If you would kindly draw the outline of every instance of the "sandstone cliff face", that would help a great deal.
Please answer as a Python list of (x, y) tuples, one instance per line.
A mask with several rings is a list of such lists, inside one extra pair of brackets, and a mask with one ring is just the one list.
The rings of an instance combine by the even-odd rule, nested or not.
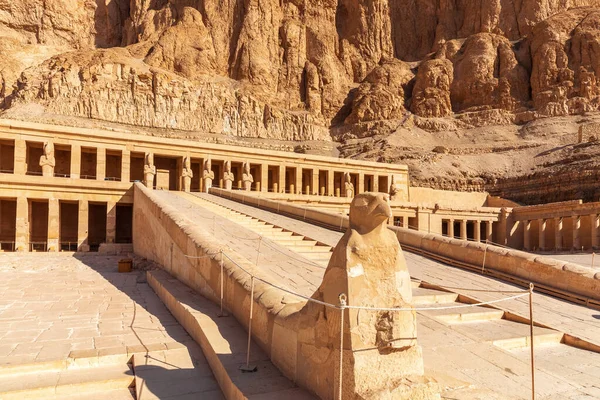
[(521, 123), (546, 116), (569, 115), (598, 110), (600, 91), (597, 85), (600, 63), (598, 52), (600, 0), (453, 0), (401, 2), (386, 0), (149, 0), (52, 0), (0, 3), (0, 57), (0, 101), (5, 109), (37, 102), (53, 113), (89, 117), (136, 125), (293, 140), (329, 140), (331, 129), (343, 127), (344, 136), (390, 133), (397, 121), (409, 120), (429, 131), (498, 124)]

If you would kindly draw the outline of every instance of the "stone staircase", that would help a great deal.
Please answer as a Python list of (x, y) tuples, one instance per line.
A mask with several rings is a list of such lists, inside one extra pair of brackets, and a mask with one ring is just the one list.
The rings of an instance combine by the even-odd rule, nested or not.
[(179, 192), (176, 194), (189, 201), (250, 230), (257, 234), (291, 250), (301, 255), (305, 258), (321, 266), (327, 266), (332, 253), (332, 247), (307, 237), (262, 220), (205, 199), (183, 192)]

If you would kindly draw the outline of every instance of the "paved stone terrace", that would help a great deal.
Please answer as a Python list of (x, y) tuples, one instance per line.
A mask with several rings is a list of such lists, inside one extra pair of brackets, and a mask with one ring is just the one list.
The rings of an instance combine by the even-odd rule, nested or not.
[(70, 356), (81, 357), (164, 350), (196, 345), (192, 339), (176, 321), (145, 281), (145, 272), (117, 273), (117, 263), (120, 257), (66, 253), (0, 253), (0, 366), (59, 360), (63, 360)]

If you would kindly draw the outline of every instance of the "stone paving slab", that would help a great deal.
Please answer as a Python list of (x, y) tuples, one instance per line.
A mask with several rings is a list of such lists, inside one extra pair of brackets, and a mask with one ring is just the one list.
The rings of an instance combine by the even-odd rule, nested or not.
[(178, 323), (146, 283), (144, 271), (121, 274), (117, 273), (117, 263), (120, 257), (112, 256), (53, 253), (0, 253), (0, 368), (17, 365), (63, 360), (69, 357), (77, 358), (130, 353), (181, 347), (193, 344), (193, 340)]

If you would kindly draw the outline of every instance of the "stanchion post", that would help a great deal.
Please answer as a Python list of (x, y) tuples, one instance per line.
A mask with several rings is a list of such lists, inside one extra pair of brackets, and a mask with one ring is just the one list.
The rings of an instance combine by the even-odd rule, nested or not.
[(531, 374), (532, 400), (535, 400), (535, 369), (534, 346), (534, 337), (533, 306), (533, 296), (534, 284), (530, 282), (529, 289), (529, 302), (530, 324), (530, 339), (531, 361)]
[(591, 266), (592, 270), (594, 268), (594, 264), (595, 252), (592, 253), (592, 259)]
[(250, 365), (250, 351), (251, 347), (252, 327), (253, 312), (254, 292), (255, 280), (254, 276), (251, 276), (251, 281), (250, 304), (249, 320), (248, 329), (248, 333), (247, 352), (246, 365), (239, 368), (244, 372), (257, 372), (257, 367), (253, 365)]
[(339, 360), (338, 383), (338, 400), (342, 400), (343, 392), (343, 361), (344, 339), (344, 319), (345, 311), (347, 303), (347, 298), (346, 294), (342, 293), (339, 295), (340, 307), (340, 351)]

